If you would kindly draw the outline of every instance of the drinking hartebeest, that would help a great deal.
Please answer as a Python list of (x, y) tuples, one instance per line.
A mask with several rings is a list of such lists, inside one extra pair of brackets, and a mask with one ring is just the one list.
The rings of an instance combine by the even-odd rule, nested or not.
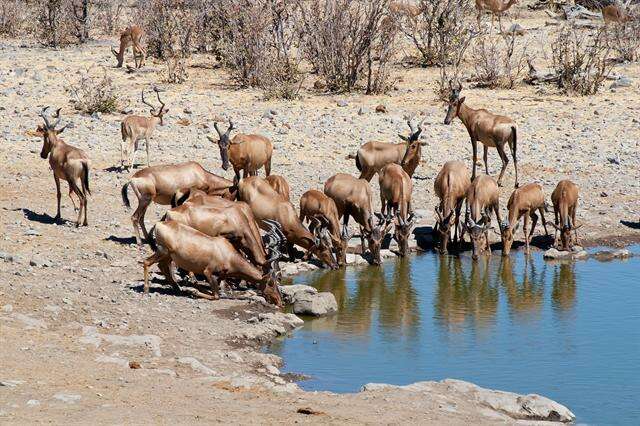
[[(551, 198), (554, 210), (555, 223), (547, 222), (556, 229), (555, 243), (557, 244), (557, 233), (560, 232), (560, 246), (561, 250), (571, 250), (573, 243), (578, 244), (577, 230), (583, 225), (576, 225), (576, 211), (578, 202), (579, 192), (578, 186), (569, 180), (561, 180), (552, 193)], [(573, 229), (575, 236), (575, 241), (572, 241), (571, 232)]]
[(497, 220), (497, 224), (501, 223), (499, 207), (499, 190), (496, 181), (491, 177), (487, 175), (481, 175), (476, 177), (470, 185), (467, 191), (466, 198), (467, 207), (463, 228), (470, 236), (473, 246), (472, 256), (473, 260), (477, 259), (479, 254), (485, 251), (491, 254), (489, 235), (489, 231), (491, 229), (491, 212), (495, 213)]
[(440, 239), (440, 254), (447, 254), (447, 246), (450, 239), (450, 229), (453, 218), (454, 228), (454, 242), (458, 244), (458, 231), (461, 207), (466, 196), (467, 190), (471, 182), (469, 176), (468, 170), (462, 162), (456, 161), (449, 161), (443, 165), (434, 182), (434, 190), (440, 201), (435, 208), (435, 212), (437, 216), (437, 222), (434, 230), (439, 233)]
[(79, 199), (79, 208), (76, 226), (80, 227), (81, 221), (84, 226), (88, 226), (87, 213), (87, 196), (91, 194), (89, 186), (89, 171), (91, 164), (89, 157), (83, 150), (67, 144), (57, 136), (65, 130), (66, 126), (56, 129), (60, 122), (60, 108), (54, 117), (56, 121), (51, 124), (47, 115), (48, 106), (43, 108), (39, 115), (44, 121), (44, 126), (38, 125), (35, 134), (43, 138), (43, 146), (40, 154), (41, 158), (49, 160), (49, 164), (53, 172), (57, 194), (57, 212), (54, 220), (59, 221), (61, 216), (61, 200), (60, 179), (67, 181), (69, 188), (69, 195), (75, 208), (75, 202), (72, 196), (74, 192)]
[[(524, 225), (523, 230), (525, 238), (525, 250), (528, 255), (530, 239), (535, 229), (538, 218), (536, 210), (540, 213), (544, 229), (547, 236), (549, 235), (547, 229), (544, 217), (545, 203), (545, 199), (542, 185), (535, 182), (514, 190), (508, 202), (508, 219), (501, 227), (501, 232), (503, 247), (502, 256), (509, 255), (514, 238), (514, 234), (518, 227), (520, 218), (524, 215)], [(530, 233), (527, 232), (529, 217), (533, 221)]]
[(175, 193), (184, 188), (200, 189), (212, 195), (219, 195), (228, 198), (233, 198), (230, 192), (230, 188), (234, 187), (233, 182), (209, 172), (196, 162), (189, 162), (185, 163), (148, 167), (135, 173), (128, 182), (123, 185), (121, 192), (123, 204), (130, 209), (127, 190), (130, 186), (138, 199), (138, 206), (131, 218), (137, 243), (141, 244), (139, 228), (142, 228), (144, 237), (148, 240), (148, 234), (144, 222), (146, 210), (152, 201), (158, 204), (169, 205)]
[(144, 34), (144, 30), (140, 26), (134, 25), (127, 28), (121, 33), (119, 51), (116, 52), (112, 46), (111, 51), (118, 60), (117, 67), (122, 67), (124, 60), (124, 56), (127, 48), (132, 45), (135, 67), (140, 68), (144, 65), (144, 61), (146, 56), (146, 50), (142, 45), (141, 41)]
[(138, 146), (139, 141), (144, 140), (145, 142), (147, 161), (147, 167), (149, 167), (149, 141), (157, 125), (163, 126), (163, 117), (169, 110), (165, 109), (165, 105), (160, 98), (160, 90), (154, 87), (160, 106), (156, 113), (156, 107), (145, 101), (143, 89), (141, 94), (143, 103), (151, 107), (150, 113), (151, 117), (146, 117), (135, 115), (128, 115), (121, 123), (121, 134), (122, 138), (121, 149), (121, 167), (124, 167), (125, 157), (131, 156), (128, 169), (135, 167), (135, 156)]
[(410, 128), (410, 133), (408, 137), (403, 135), (397, 135), (406, 142), (397, 144), (374, 141), (367, 142), (360, 147), (356, 155), (349, 155), (347, 158), (356, 160), (356, 166), (361, 173), (359, 178), (370, 181), (375, 174), (388, 164), (393, 163), (400, 164), (410, 177), (413, 175), (421, 160), (421, 147), (427, 145), (419, 140), (422, 129), (420, 123), (416, 128), (409, 119), (407, 123)]
[(323, 192), (335, 202), (339, 217), (343, 218), (343, 227), (347, 229), (350, 215), (360, 226), (361, 249), (364, 254), (364, 240), (366, 237), (371, 255), (373, 264), (377, 265), (381, 264), (381, 245), (392, 223), (385, 220), (381, 214), (376, 225), (374, 219), (371, 188), (368, 181), (343, 173), (339, 173), (326, 180)]
[(229, 127), (223, 134), (219, 129), (217, 123), (214, 122), (214, 127), (219, 137), (219, 141), (207, 135), (207, 137), (210, 141), (219, 146), (222, 163), (222, 168), (226, 171), (229, 167), (229, 162), (232, 165), (235, 175), (234, 181), (237, 183), (240, 179), (240, 171), (243, 171), (243, 178), (249, 176), (256, 176), (259, 169), (264, 167), (267, 178), (271, 172), (271, 161), (273, 149), (273, 145), (269, 139), (263, 136), (255, 134), (238, 134), (232, 139), (229, 138), (231, 132), (234, 128), (233, 122), (229, 119)]
[(408, 245), (409, 239), (414, 223), (414, 217), (411, 206), (412, 188), (413, 188), (411, 178), (403, 169), (400, 165), (392, 163), (385, 166), (379, 173), (379, 179), (381, 206), (381, 214), (391, 221), (394, 215), (396, 220), (394, 234), (394, 238), (398, 244), (400, 256), (406, 256), (409, 251)]

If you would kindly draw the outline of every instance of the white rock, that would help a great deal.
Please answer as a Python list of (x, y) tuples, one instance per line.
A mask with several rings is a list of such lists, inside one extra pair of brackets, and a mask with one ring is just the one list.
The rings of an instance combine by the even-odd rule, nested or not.
[(304, 315), (321, 316), (333, 313), (337, 311), (337, 303), (333, 294), (328, 292), (323, 292), (315, 294), (305, 293), (300, 295), (295, 302), (293, 308), (294, 313)]
[(306, 285), (297, 284), (293, 285), (280, 286), (280, 291), (284, 299), (287, 304), (293, 304), (297, 298), (298, 294), (307, 293), (314, 294), (318, 293), (317, 289)]
[(193, 357), (182, 357), (177, 359), (177, 362), (181, 364), (186, 365), (190, 367), (195, 371), (209, 376), (213, 376), (216, 375), (216, 372), (203, 364), (197, 359)]
[(58, 393), (53, 396), (53, 398), (66, 403), (71, 404), (78, 402), (81, 398), (81, 395), (70, 394), (62, 393)]

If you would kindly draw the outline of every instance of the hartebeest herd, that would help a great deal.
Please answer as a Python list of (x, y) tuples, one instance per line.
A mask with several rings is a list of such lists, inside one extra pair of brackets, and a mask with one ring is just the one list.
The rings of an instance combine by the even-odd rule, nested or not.
[[(292, 260), (299, 254), (294, 245), (304, 250), (303, 259), (314, 258), (331, 269), (345, 266), (350, 238), (349, 221), (352, 217), (359, 227), (360, 249), (375, 266), (382, 262), (381, 250), (390, 232), (398, 245), (397, 254), (403, 257), (409, 253), (409, 243), (415, 223), (412, 179), (422, 159), (422, 125), (408, 121), (410, 133), (399, 143), (373, 141), (363, 144), (352, 158), (360, 176), (339, 172), (327, 179), (322, 190), (310, 189), (301, 196), (298, 213), (290, 199), (291, 187), (283, 176), (271, 174), (274, 145), (267, 137), (255, 134), (231, 134), (235, 127), (231, 120), (224, 132), (214, 123), (218, 138), (208, 137), (219, 149), (223, 171), (232, 166), (234, 174), (232, 180), (209, 172), (196, 162), (149, 166), (149, 141), (157, 125), (164, 125), (163, 116), (168, 112), (158, 89), (154, 89), (160, 106), (155, 107), (146, 101), (142, 92), (142, 102), (151, 108), (150, 117), (128, 116), (121, 123), (121, 167), (133, 169), (137, 144), (144, 139), (147, 149), (147, 167), (135, 172), (121, 188), (123, 205), (130, 208), (129, 193), (136, 194), (137, 206), (131, 217), (136, 243), (142, 244), (140, 230), (155, 254), (144, 260), (144, 292), (149, 291), (148, 270), (155, 263), (174, 288), (181, 290), (173, 271), (176, 265), (194, 278), (196, 274), (203, 275), (211, 287), (210, 294), (195, 291), (197, 295), (211, 299), (219, 298), (221, 280), (230, 285), (243, 281), (258, 288), (270, 303), (281, 306), (282, 300), (278, 287), (280, 277), (279, 260), (286, 254)], [(544, 216), (547, 209), (543, 188), (538, 182), (519, 186), (517, 154), (518, 128), (513, 119), (468, 106), (459, 83), (450, 82), (451, 93), (444, 123), (448, 125), (457, 117), (467, 129), (472, 146), (471, 172), (461, 161), (447, 161), (434, 179), (434, 191), (439, 201), (436, 206), (434, 232), (440, 253), (447, 253), (452, 235), (457, 246), (469, 235), (474, 260), (483, 254), (491, 254), (490, 230), (500, 235), (503, 255), (508, 256), (522, 217), (526, 253), (539, 216), (546, 233), (548, 225), (556, 229), (555, 246), (568, 251), (577, 243), (576, 211), (578, 200), (578, 187), (569, 180), (560, 181), (551, 196), (555, 218), (554, 222), (546, 222)], [(75, 207), (74, 194), (79, 199), (77, 226), (87, 225), (90, 161), (85, 152), (66, 143), (59, 137), (66, 127), (57, 128), (61, 121), (60, 109), (51, 117), (46, 106), (39, 114), (44, 122), (33, 134), (43, 138), (41, 157), (49, 160), (57, 189), (57, 209), (56, 220), (60, 219), (61, 179), (68, 183), (70, 197)], [(126, 47), (133, 45), (136, 66), (143, 66), (145, 52), (140, 43), (143, 34), (139, 27), (131, 27), (122, 34), (119, 53), (114, 51), (121, 67)], [(515, 189), (507, 202), (507, 216), (501, 217), (499, 191), (511, 156), (513, 161)], [(145, 212), (152, 202), (172, 207), (149, 232), (144, 223)], [(488, 148), (496, 148), (502, 163), (497, 180), (489, 175)], [(476, 174), (477, 142), (483, 143), (485, 174)], [(375, 211), (371, 180), (377, 173), (381, 211)], [(257, 176), (264, 167), (266, 178)], [(492, 215), (496, 218), (497, 229), (492, 224)]]

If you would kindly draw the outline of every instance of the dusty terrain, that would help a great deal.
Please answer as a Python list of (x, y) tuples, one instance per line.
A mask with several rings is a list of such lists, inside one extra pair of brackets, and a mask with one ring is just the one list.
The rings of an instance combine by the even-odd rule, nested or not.
[[(87, 116), (74, 112), (64, 87), (80, 78), (78, 73), (92, 65), (105, 66), (122, 94), (122, 101), (139, 114), (148, 112), (139, 102), (139, 92), (157, 82), (163, 66), (149, 61), (144, 71), (133, 74), (115, 68), (107, 39), (56, 51), (18, 40), (0, 41), (0, 253), (0, 382), (0, 422), (29, 423), (52, 421), (56, 423), (190, 423), (208, 421), (253, 423), (307, 421), (339, 423), (489, 423), (513, 420), (444, 385), (428, 396), (395, 390), (337, 396), (326, 393), (303, 393), (278, 374), (279, 359), (259, 352), (259, 343), (291, 329), (280, 317), (259, 316), (272, 310), (255, 300), (226, 300), (211, 302), (176, 296), (157, 279), (149, 297), (140, 294), (142, 273), (139, 263), (148, 252), (133, 245), (131, 221), (120, 200), (120, 188), (129, 175), (115, 170), (120, 158), (120, 114)], [(235, 89), (220, 70), (210, 69), (208, 58), (194, 57), (188, 83), (178, 86), (165, 85), (164, 98), (170, 111), (151, 144), (151, 164), (195, 160), (222, 176), (218, 149), (207, 140), (215, 116), (231, 117), (240, 131), (261, 133), (271, 138), (276, 148), (272, 172), (285, 176), (292, 185), (294, 204), (306, 189), (319, 188), (334, 172), (357, 172), (353, 161), (344, 158), (370, 139), (399, 142), (396, 133), (407, 133), (406, 116), (425, 119), (423, 161), (415, 174), (414, 204), (428, 225), (433, 222), (433, 180), (441, 164), (454, 158), (470, 163), (471, 147), (463, 124), (442, 125), (446, 108), (433, 98), (436, 70), (398, 68), (398, 88), (385, 96), (328, 96), (305, 91), (299, 101), (263, 101), (260, 91)], [(578, 216), (584, 241), (613, 243), (636, 239), (639, 214), (640, 66), (618, 65), (613, 72), (630, 77), (633, 87), (610, 90), (589, 98), (567, 98), (548, 86), (543, 93), (524, 85), (513, 91), (464, 89), (468, 104), (512, 116), (520, 127), (519, 160), (522, 183), (541, 182), (549, 195), (559, 179), (570, 178), (582, 188)], [(48, 163), (38, 156), (43, 141), (26, 135), (41, 122), (36, 113), (45, 105), (61, 107), (65, 121), (73, 124), (62, 135), (67, 142), (85, 150), (92, 160), (89, 227), (77, 229), (70, 223), (55, 225), (55, 187)], [(527, 33), (532, 46), (541, 46), (549, 30), (541, 17), (519, 20), (525, 28), (538, 28)], [(504, 206), (512, 188), (514, 175), (509, 165), (500, 203)], [(63, 185), (63, 218), (74, 221), (75, 216)], [(490, 150), (490, 171), (495, 176), (499, 170), (498, 155)], [(149, 209), (147, 223), (157, 220), (164, 208)], [(309, 415), (295, 413), (306, 406), (323, 414)], [(385, 104), (388, 114), (375, 113), (377, 104)]]

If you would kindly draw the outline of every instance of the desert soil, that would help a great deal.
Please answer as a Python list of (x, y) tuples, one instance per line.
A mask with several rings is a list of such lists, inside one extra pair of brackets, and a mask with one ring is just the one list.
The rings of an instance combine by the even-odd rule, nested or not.
[[(116, 170), (120, 157), (120, 114), (84, 115), (73, 110), (66, 90), (87, 67), (104, 66), (121, 93), (121, 104), (140, 114), (149, 111), (139, 101), (140, 91), (160, 81), (164, 65), (149, 60), (146, 68), (131, 75), (115, 67), (109, 47), (113, 40), (95, 41), (81, 47), (52, 50), (25, 40), (0, 41), (0, 253), (0, 382), (0, 422), (109, 423), (186, 423), (212, 421), (251, 423), (309, 421), (340, 423), (492, 423), (496, 413), (446, 389), (431, 396), (409, 395), (398, 391), (339, 395), (302, 392), (279, 374), (280, 359), (260, 352), (260, 344), (291, 329), (256, 299), (209, 302), (175, 295), (157, 277), (151, 295), (141, 295), (142, 260), (150, 251), (133, 246), (131, 221), (120, 200), (120, 189), (130, 174)], [(235, 88), (220, 69), (212, 69), (208, 58), (195, 56), (191, 62), (189, 82), (181, 85), (162, 85), (169, 112), (151, 143), (151, 164), (196, 160), (213, 172), (231, 177), (221, 169), (218, 149), (207, 140), (215, 117), (232, 118), (239, 131), (265, 134), (275, 143), (273, 172), (287, 177), (292, 187), (294, 205), (305, 190), (322, 187), (324, 181), (336, 172), (358, 173), (352, 160), (344, 158), (368, 140), (398, 141), (397, 133), (407, 134), (406, 117), (424, 119), (423, 160), (414, 179), (414, 203), (426, 225), (433, 223), (433, 178), (446, 160), (457, 159), (470, 164), (471, 147), (463, 124), (442, 125), (446, 107), (433, 98), (437, 70), (396, 68), (401, 79), (387, 96), (332, 96), (304, 90), (301, 101), (265, 101), (259, 91)], [(549, 195), (560, 178), (571, 178), (581, 189), (578, 217), (584, 241), (634, 241), (639, 214), (640, 66), (616, 65), (614, 72), (632, 79), (632, 87), (609, 90), (609, 81), (600, 95), (583, 98), (561, 96), (553, 87), (520, 86), (514, 90), (464, 89), (468, 104), (510, 116), (520, 125), (519, 160), (521, 183), (541, 182)], [(63, 187), (63, 224), (52, 224), (55, 213), (55, 187), (48, 163), (38, 157), (42, 141), (27, 134), (41, 122), (37, 114), (43, 106), (60, 107), (68, 127), (62, 135), (67, 142), (85, 150), (92, 159), (88, 228), (74, 228), (75, 214)], [(524, 12), (520, 20), (532, 49), (546, 49), (549, 30), (542, 15)], [(513, 186), (514, 174), (510, 163), (500, 195), (503, 210)], [(151, 207), (147, 214), (148, 225), (159, 218), (165, 207)], [(491, 150), (489, 171), (495, 176), (500, 169), (497, 153)], [(306, 406), (322, 414), (312, 415), (295, 413)], [(377, 104), (386, 105), (387, 114), (375, 113)]]

